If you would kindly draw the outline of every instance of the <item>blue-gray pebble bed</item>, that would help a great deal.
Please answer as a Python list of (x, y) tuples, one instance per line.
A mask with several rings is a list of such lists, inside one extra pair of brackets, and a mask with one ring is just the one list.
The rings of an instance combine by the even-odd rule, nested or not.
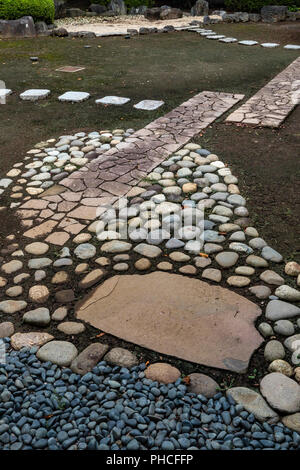
[(280, 423), (272, 424), (258, 422), (252, 414), (247, 412), (230, 397), (221, 392), (209, 399), (201, 395), (187, 392), (187, 388), (180, 377), (175, 383), (165, 385), (145, 378), (146, 364), (141, 364), (130, 369), (110, 365), (104, 361), (100, 362), (89, 372), (82, 376), (74, 373), (68, 368), (61, 368), (50, 362), (40, 362), (35, 355), (37, 348), (25, 349), (18, 351), (11, 351), (9, 338), (5, 338), (4, 343), (7, 351), (5, 364), (0, 364), (0, 450), (29, 450), (33, 449), (64, 450), (168, 450), (296, 450), (300, 445), (300, 435)]

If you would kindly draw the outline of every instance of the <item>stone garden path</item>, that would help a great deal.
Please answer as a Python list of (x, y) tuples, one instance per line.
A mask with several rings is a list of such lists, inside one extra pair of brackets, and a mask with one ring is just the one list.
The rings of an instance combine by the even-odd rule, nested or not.
[[(131, 189), (157, 165), (177, 150), (243, 98), (243, 95), (209, 92), (203, 92), (189, 100), (163, 117), (156, 120), (132, 135), (85, 166), (79, 171), (74, 172), (65, 179), (61, 180), (59, 188), (51, 188), (41, 195), (41, 200), (30, 200), (20, 207), (18, 214), (24, 216), (24, 211), (33, 210), (40, 210), (39, 214), (35, 213), (39, 224), (25, 232), (23, 236), (34, 239), (47, 236), (47, 242), (63, 246), (70, 237), (70, 233), (79, 233), (84, 227), (84, 221), (94, 221), (101, 213), (101, 206), (115, 202), (118, 197), (130, 194)], [(58, 204), (57, 209), (52, 215), (46, 209), (51, 203)], [(48, 220), (41, 224), (40, 218)], [(69, 191), (63, 192), (64, 187)]]
[[(252, 284), (251, 277), (258, 272), (266, 285), (251, 286), (254, 296), (260, 299), (268, 298), (271, 293), (270, 285), (283, 285), (284, 279), (268, 269), (269, 263), (282, 261), (282, 256), (267, 245), (249, 223), (246, 201), (239, 193), (237, 179), (217, 156), (195, 144), (187, 142), (242, 99), (243, 95), (209, 92), (202, 92), (137, 132), (116, 130), (111, 134), (107, 131), (77, 134), (38, 144), (35, 149), (30, 150), (23, 162), (15, 165), (0, 182), (1, 191), (11, 199), (10, 206), (21, 219), (21, 226), (25, 228), (22, 239), (0, 253), (7, 255), (1, 267), (1, 286), (6, 288), (5, 297), (0, 303), (0, 311), (9, 315), (27, 309), (22, 321), (36, 327), (49, 325), (51, 319), (58, 324), (58, 330), (67, 334), (79, 334), (84, 331), (84, 324), (76, 322), (62, 322), (68, 316), (68, 308), (61, 309), (63, 305), (73, 305), (78, 296), (110, 275), (129, 271), (131, 254), (136, 272), (156, 269), (167, 272), (146, 274), (131, 281), (114, 276), (106, 281), (76, 309), (77, 318), (107, 332), (156, 351), (206, 365), (241, 372), (246, 371), (251, 354), (263, 341), (254, 327), (254, 321), (262, 312), (255, 304), (223, 288), (208, 285), (206, 281), (218, 283), (224, 279), (228, 286), (243, 288)], [(300, 293), (287, 286), (275, 294), (284, 300), (297, 300)], [(173, 237), (169, 236), (180, 217), (187, 215), (188, 219)], [(146, 292), (149, 298), (146, 317), (139, 318)], [(112, 216), (106, 207), (118, 202), (121, 196), (127, 206), (117, 205)], [(45, 307), (52, 291), (55, 299), (53, 314)], [(120, 240), (119, 230), (128, 224), (132, 230), (126, 233), (126, 241)], [(180, 292), (181, 304), (172, 304), (173, 291)], [(38, 333), (38, 343), (51, 339), (46, 333)], [(182, 275), (198, 277), (199, 273), (205, 281), (185, 279)], [(275, 299), (269, 315), (276, 315), (278, 307)], [(287, 311), (298, 314), (298, 309), (286, 304)], [(118, 308), (125, 297), (128, 310)], [(71, 280), (74, 269), (78, 282)], [(111, 313), (103, 317), (98, 313), (103, 311)], [(35, 274), (33, 284), (28, 271)], [(167, 271), (177, 272), (174, 278)], [(103, 256), (97, 257), (98, 247)], [(79, 264), (73, 266), (73, 257)], [(154, 210), (150, 217), (146, 212)]]
[(300, 98), (300, 56), (295, 61), (290, 64), (285, 70), (280, 73), (257, 93), (239, 108), (227, 117), (226, 121), (237, 123), (257, 125), (269, 127), (279, 127), (280, 125), (299, 102)]
[[(36, 346), (38, 359), (69, 367), (74, 371), (89, 370), (107, 353), (109, 347), (100, 340), (88, 346), (97, 351), (90, 356), (90, 348), (79, 352), (74, 344), (74, 337), (84, 333), (88, 325), (94, 326), (97, 339), (107, 333), (148, 349), (203, 365), (238, 373), (246, 373), (253, 354), (265, 340), (264, 359), (270, 372), (261, 383), (261, 392), (272, 407), (288, 414), (300, 412), (300, 386), (291, 377), (299, 378), (300, 352), (300, 309), (297, 304), (300, 300), (300, 291), (289, 284), (300, 285), (300, 266), (289, 262), (283, 270), (280, 266), (284, 258), (265, 241), (251, 224), (245, 198), (240, 193), (237, 178), (218, 156), (190, 140), (242, 99), (243, 95), (209, 92), (202, 92), (139, 131), (117, 129), (63, 136), (39, 143), (0, 180), (0, 191), (8, 208), (18, 214), (23, 232), (20, 237), (10, 234), (6, 239), (7, 244), (0, 252), (0, 337), (11, 337), (11, 346), (18, 350), (25, 346)], [(137, 362), (136, 356), (128, 350), (112, 348), (107, 355), (128, 355), (133, 363)], [(283, 384), (281, 392), (275, 393), (279, 376)], [(290, 390), (293, 396), (291, 400), (285, 399)]]

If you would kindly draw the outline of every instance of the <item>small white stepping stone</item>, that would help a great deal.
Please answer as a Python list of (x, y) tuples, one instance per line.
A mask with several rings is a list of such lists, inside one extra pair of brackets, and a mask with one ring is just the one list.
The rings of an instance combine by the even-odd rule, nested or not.
[(262, 43), (261, 46), (267, 48), (275, 48), (281, 45), (277, 43)]
[(103, 98), (95, 100), (96, 104), (105, 104), (118, 105), (122, 105), (130, 101), (130, 100), (131, 99), (122, 97), (114, 96), (106, 96)]
[(202, 36), (209, 36), (216, 35), (216, 33), (212, 31), (207, 31), (199, 34)]
[(146, 110), (150, 110), (148, 111), (154, 110), (160, 107), (164, 104), (164, 101), (146, 100), (144, 100), (134, 105), (134, 108), (139, 109)]
[(300, 49), (300, 45), (297, 45), (289, 44), (285, 46), (284, 45), (284, 49), (296, 50)]
[(46, 98), (50, 93), (50, 90), (44, 89), (30, 89), (20, 94), (20, 97), (22, 100), (37, 101), (37, 100)]
[(12, 93), (12, 90), (3, 88), (4, 89), (0, 89), (0, 104), (5, 104), (6, 100), (6, 97)]
[(219, 39), (220, 42), (229, 43), (233, 43), (238, 41), (236, 40), (238, 39), (229, 37), (225, 37), (221, 39)]
[(248, 40), (245, 40), (237, 42), (242, 45), (251, 46), (258, 44), (258, 42), (256, 41)]
[(58, 100), (60, 101), (67, 102), (81, 102), (88, 99), (90, 96), (90, 94), (86, 92), (81, 92), (69, 91), (60, 96), (59, 96)]
[(218, 40), (224, 38), (226, 37), (223, 35), (209, 35), (205, 37), (208, 39)]

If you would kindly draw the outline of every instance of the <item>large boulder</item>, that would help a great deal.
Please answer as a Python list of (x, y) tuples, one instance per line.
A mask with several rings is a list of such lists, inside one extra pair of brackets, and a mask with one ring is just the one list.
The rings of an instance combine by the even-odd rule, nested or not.
[(158, 20), (160, 19), (161, 9), (156, 7), (154, 8), (148, 8), (145, 12), (144, 14), (145, 18), (146, 18), (151, 21)]
[(207, 1), (203, 0), (197, 0), (196, 4), (192, 7), (191, 11), (191, 15), (194, 16), (207, 16), (209, 12), (209, 4)]
[(36, 32), (35, 25), (32, 16), (25, 16), (21, 18), (16, 20), (0, 20), (0, 37), (5, 38), (19, 38), (36, 37)]
[(36, 34), (41, 35), (48, 35), (46, 34), (50, 33), (47, 26), (45, 22), (41, 21), (35, 23)]
[(66, 9), (66, 16), (69, 17), (73, 18), (74, 17), (78, 17), (85, 16), (86, 12), (78, 8), (70, 8)]
[(268, 6), (264, 6), (261, 10), (261, 14), (262, 20), (263, 22), (272, 23), (276, 22), (283, 21), (286, 19), (288, 11), (288, 7), (287, 6), (267, 5)]
[(107, 9), (104, 5), (95, 4), (91, 4), (89, 8), (90, 11), (96, 13), (96, 14), (100, 14), (104, 13)]
[(164, 8), (166, 9), (162, 9), (160, 13), (160, 19), (163, 20), (169, 20), (173, 19), (182, 18), (183, 14), (183, 13), (180, 9), (174, 8)]
[(111, 10), (118, 15), (126, 15), (127, 13), (127, 8), (124, 1), (122, 0), (111, 0), (109, 4), (108, 5), (108, 9)]
[(55, 18), (60, 18), (65, 16), (66, 12), (66, 5), (64, 0), (54, 0), (55, 12)]

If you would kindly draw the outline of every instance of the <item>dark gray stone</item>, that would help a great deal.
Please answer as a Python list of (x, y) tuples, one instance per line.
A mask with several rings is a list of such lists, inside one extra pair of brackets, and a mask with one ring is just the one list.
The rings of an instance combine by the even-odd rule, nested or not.
[(107, 9), (104, 5), (95, 4), (91, 4), (89, 8), (90, 11), (95, 13), (100, 14), (101, 14), (108, 10)]
[(111, 0), (109, 4), (108, 5), (108, 9), (113, 11), (115, 14), (120, 15), (126, 15), (127, 13), (127, 8), (124, 1), (122, 0)]
[(160, 18), (161, 9), (156, 7), (154, 8), (148, 8), (145, 12), (144, 14), (145, 18), (146, 18), (151, 21), (157, 20), (161, 19)]
[(276, 22), (283, 21), (286, 19), (288, 11), (288, 7), (287, 6), (267, 5), (268, 6), (264, 6), (261, 10), (261, 14), (262, 20), (263, 22), (272, 23)]
[(63, 0), (54, 0), (55, 12), (55, 18), (60, 18), (65, 16), (66, 12), (66, 2)]
[(41, 21), (35, 23), (36, 34), (41, 35), (48, 34), (48, 28), (45, 22)]
[(203, 0), (197, 0), (196, 4), (192, 7), (191, 11), (191, 15), (194, 16), (207, 16), (209, 12), (209, 4), (207, 1)]
[(25, 16), (17, 20), (0, 20), (0, 37), (5, 38), (19, 38), (36, 37), (36, 31), (33, 19), (31, 16)]

